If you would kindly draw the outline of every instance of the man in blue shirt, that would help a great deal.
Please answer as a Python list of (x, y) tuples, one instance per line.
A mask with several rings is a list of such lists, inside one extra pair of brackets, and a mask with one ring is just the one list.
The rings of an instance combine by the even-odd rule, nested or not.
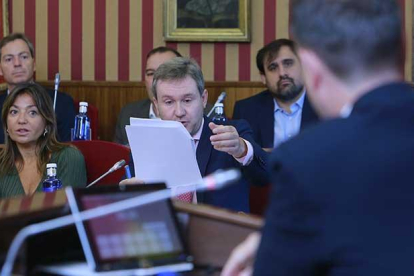
[(233, 119), (244, 119), (248, 121), (253, 129), (255, 141), (264, 148), (274, 148), (283, 142), (298, 134), (301, 129), (317, 121), (317, 117), (310, 105), (306, 97), (302, 69), (299, 59), (296, 52), (296, 45), (292, 40), (284, 39), (278, 39), (266, 45), (257, 53), (256, 62), (263, 83), (268, 89), (247, 99), (236, 102), (233, 115)]

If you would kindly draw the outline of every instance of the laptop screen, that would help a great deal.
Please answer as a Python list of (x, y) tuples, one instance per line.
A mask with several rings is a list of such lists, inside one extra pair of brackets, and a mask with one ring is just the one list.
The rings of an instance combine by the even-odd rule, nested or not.
[[(96, 271), (102, 271), (151, 267), (186, 262), (191, 260), (187, 252), (177, 221), (174, 210), (169, 199), (160, 201), (83, 222), (83, 226)], [(100, 206), (135, 197), (139, 200), (139, 196), (156, 190), (165, 189), (165, 184), (147, 184), (145, 185), (129, 185), (121, 188), (117, 186), (98, 187), (91, 189), (81, 189), (73, 191), (80, 212)]]

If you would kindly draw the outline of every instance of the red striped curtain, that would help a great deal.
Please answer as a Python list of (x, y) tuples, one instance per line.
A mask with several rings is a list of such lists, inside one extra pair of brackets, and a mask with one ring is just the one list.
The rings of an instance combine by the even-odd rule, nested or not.
[[(163, 9), (162, 0), (8, 0), (10, 13), (10, 27), (13, 32), (25, 32), (34, 43), (36, 51), (36, 79), (41, 80), (53, 80), (56, 72), (60, 72), (63, 80), (141, 81), (143, 77), (145, 56), (150, 49), (162, 45), (167, 45), (178, 49), (183, 55), (195, 58), (200, 64), (207, 81), (261, 81), (255, 63), (255, 55), (263, 45), (276, 38), (288, 37), (289, 17), (289, 0), (251, 0), (251, 25), (252, 39), (251, 43), (166, 43), (163, 39)], [(399, 0), (403, 8), (404, 22), (404, 32), (406, 39), (406, 54), (407, 58), (404, 70), (407, 81), (411, 80), (412, 68), (412, 5), (412, 0)]]
[[(0, 19), (1, 17), (0, 26), (0, 39), (1, 39), (6, 35), (7, 35), (9, 31), (9, 27), (8, 8), (8, 1), (6, 0), (0, 0)], [(4, 83), (4, 80), (2, 76), (0, 76), (0, 84)]]

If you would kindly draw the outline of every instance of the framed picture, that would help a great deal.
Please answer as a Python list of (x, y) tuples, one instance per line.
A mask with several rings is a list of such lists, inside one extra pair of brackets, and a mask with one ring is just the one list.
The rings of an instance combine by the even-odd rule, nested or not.
[(245, 42), (250, 41), (250, 0), (164, 0), (164, 37), (166, 41), (196, 41), (213, 42), (222, 41)]

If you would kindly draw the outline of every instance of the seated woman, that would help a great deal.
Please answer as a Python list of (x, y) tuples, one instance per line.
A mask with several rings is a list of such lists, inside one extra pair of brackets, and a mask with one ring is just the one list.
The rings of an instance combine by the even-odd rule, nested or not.
[(57, 176), (62, 182), (63, 186), (72, 186), (85, 187), (87, 178), (84, 158), (80, 151), (72, 146), (63, 144), (57, 141), (56, 136), (57, 131), (56, 120), (51, 99), (43, 87), (33, 83), (17, 85), (7, 98), (4, 104), (1, 116), (5, 137), (5, 144), (0, 153), (0, 198), (22, 195), (31, 195), (35, 192), (42, 191), (42, 182), (46, 177), (46, 163), (57, 163)]

